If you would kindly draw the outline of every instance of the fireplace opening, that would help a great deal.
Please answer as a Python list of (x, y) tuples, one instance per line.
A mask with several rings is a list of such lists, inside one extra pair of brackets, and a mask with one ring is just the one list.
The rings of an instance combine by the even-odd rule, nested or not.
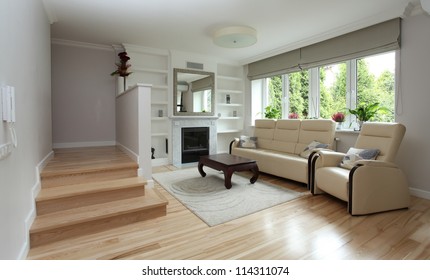
[(209, 154), (209, 127), (189, 127), (185, 128), (182, 128), (182, 163), (186, 163), (197, 162), (200, 156)]

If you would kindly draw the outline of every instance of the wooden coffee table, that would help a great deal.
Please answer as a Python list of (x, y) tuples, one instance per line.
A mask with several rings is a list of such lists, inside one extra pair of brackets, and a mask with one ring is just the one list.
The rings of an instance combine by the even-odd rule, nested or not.
[(231, 180), (232, 174), (236, 171), (245, 171), (249, 170), (252, 171), (253, 175), (250, 181), (252, 184), (256, 182), (259, 176), (259, 170), (256, 161), (251, 159), (229, 154), (216, 154), (212, 155), (200, 156), (198, 166), (198, 170), (202, 177), (206, 177), (206, 173), (203, 170), (203, 166), (207, 166), (214, 169), (219, 171), (223, 171), (224, 175), (225, 186), (228, 190), (232, 187)]

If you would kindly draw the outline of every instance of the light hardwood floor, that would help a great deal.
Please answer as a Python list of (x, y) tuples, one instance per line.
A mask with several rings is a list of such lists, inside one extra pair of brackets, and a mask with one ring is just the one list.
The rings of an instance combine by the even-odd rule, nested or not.
[[(209, 227), (158, 185), (154, 186), (169, 200), (166, 216), (125, 226), (99, 233), (62, 241), (31, 249), (28, 259), (207, 259), (371, 259), (430, 259), (430, 201), (413, 196), (410, 209), (357, 217), (350, 216), (347, 212), (345, 203), (327, 195), (313, 196), (309, 194), (297, 199), (215, 227)], [(308, 192), (304, 185), (268, 175), (263, 173), (258, 180), (264, 180), (303, 192)], [(174, 170), (173, 165), (153, 168), (154, 173)]]

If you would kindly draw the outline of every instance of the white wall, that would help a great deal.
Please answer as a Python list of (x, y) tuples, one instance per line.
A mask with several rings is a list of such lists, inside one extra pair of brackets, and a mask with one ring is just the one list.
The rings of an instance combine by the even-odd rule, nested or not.
[(429, 126), (430, 114), (430, 16), (426, 14), (416, 16), (403, 19), (402, 26), (400, 87), (403, 97), (399, 113), (397, 120), (405, 125), (407, 129), (397, 160), (408, 177), (413, 193), (430, 199), (430, 181), (428, 175), (430, 168), (430, 126)]
[[(33, 191), (40, 186), (38, 176), (36, 176), (36, 167), (51, 151), (51, 100), (50, 27), (41, 0), (2, 1), (0, 3), (0, 51), (1, 55), (0, 72), (0, 85), (10, 85), (16, 88), (16, 132), (18, 140), (18, 145), (6, 159), (0, 161), (0, 259), (12, 259), (25, 258), (28, 250), (28, 229), (25, 224), (30, 225), (34, 214), (34, 202)], [(6, 124), (0, 121), (0, 144), (10, 141), (9, 131)]]
[(115, 145), (115, 109), (116, 77), (109, 76), (116, 68), (115, 63), (116, 55), (113, 48), (86, 44), (68, 44), (68, 42), (55, 41), (52, 45), (52, 87), (53, 139), (54, 147), (61, 147), (111, 145)]
[(152, 187), (153, 185), (152, 177), (151, 154), (151, 135), (147, 132), (151, 130), (151, 119), (150, 115), (151, 97), (151, 85), (138, 84), (131, 87), (116, 98), (116, 124), (117, 128), (116, 133), (116, 141), (117, 145), (138, 162), (139, 166), (138, 175), (146, 178), (148, 182), (148, 186)]

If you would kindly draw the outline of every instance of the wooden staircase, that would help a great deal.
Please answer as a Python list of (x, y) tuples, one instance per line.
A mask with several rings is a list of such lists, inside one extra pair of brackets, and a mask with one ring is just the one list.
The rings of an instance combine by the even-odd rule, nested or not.
[(116, 147), (99, 147), (97, 148), (61, 149), (55, 151), (55, 156), (47, 165), (41, 173), (42, 188), (36, 200), (37, 216), (30, 230), (30, 247), (34, 247), (70, 238), (93, 233), (125, 225), (166, 215), (166, 209), (167, 201), (154, 189), (144, 187), (147, 183), (145, 179), (137, 176), (137, 164)]

